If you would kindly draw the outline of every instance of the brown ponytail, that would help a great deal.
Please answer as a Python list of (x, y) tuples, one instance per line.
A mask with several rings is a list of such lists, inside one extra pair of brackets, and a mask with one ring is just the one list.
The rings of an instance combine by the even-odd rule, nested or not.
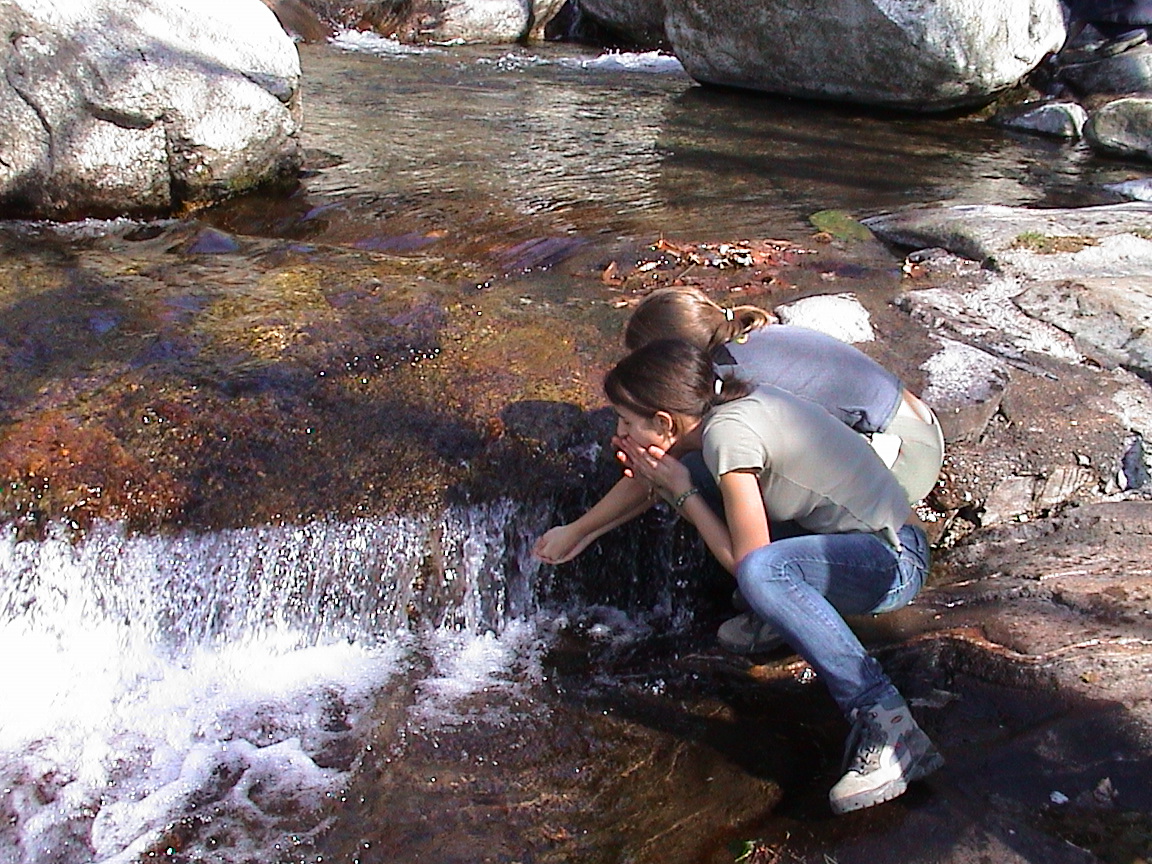
[(626, 325), (624, 339), (627, 348), (634, 350), (659, 339), (678, 339), (709, 351), (750, 331), (775, 322), (775, 317), (757, 306), (745, 305), (727, 308), (718, 305), (702, 292), (692, 287), (670, 287), (656, 290), (646, 296), (636, 308)]
[(650, 418), (662, 411), (677, 417), (699, 420), (713, 407), (747, 395), (752, 391), (751, 385), (739, 378), (720, 379), (716, 376), (709, 354), (699, 347), (680, 340), (663, 339), (650, 342), (630, 353), (608, 372), (604, 381), (605, 395), (615, 405), (624, 407), (643, 417)]

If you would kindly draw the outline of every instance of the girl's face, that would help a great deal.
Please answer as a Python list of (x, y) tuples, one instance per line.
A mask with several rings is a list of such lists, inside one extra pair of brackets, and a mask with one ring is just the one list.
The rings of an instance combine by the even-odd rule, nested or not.
[(615, 405), (614, 409), (617, 417), (616, 433), (619, 438), (631, 441), (637, 447), (642, 449), (655, 445), (667, 451), (677, 441), (672, 429), (671, 418), (662, 411), (653, 417), (645, 417), (623, 406)]

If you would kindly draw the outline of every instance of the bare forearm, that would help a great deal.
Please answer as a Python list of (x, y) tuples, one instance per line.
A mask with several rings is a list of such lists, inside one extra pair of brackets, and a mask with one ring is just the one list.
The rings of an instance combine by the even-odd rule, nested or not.
[(719, 517), (698, 493), (683, 499), (681, 511), (696, 527), (705, 543), (717, 560), (728, 572), (735, 574), (739, 562), (750, 552), (770, 542), (767, 517), (756, 475), (750, 472), (736, 471), (722, 475), (719, 482), (724, 504), (725, 520)]
[(578, 529), (586, 536), (593, 539), (634, 518), (649, 509), (654, 504), (650, 484), (633, 478), (623, 477), (592, 507), (572, 523), (573, 527)]
[(592, 541), (616, 527), (632, 519), (652, 506), (653, 499), (650, 495), (648, 484), (629, 478), (622, 478), (607, 494), (584, 514), (573, 522), (551, 528), (536, 541), (533, 547), (534, 554), (544, 562), (556, 564), (568, 561), (581, 553)]
[(694, 525), (709, 550), (724, 569), (731, 573), (735, 573), (736, 560), (733, 554), (731, 535), (725, 522), (721, 520), (700, 494), (695, 494), (685, 499), (679, 510), (680, 514)]

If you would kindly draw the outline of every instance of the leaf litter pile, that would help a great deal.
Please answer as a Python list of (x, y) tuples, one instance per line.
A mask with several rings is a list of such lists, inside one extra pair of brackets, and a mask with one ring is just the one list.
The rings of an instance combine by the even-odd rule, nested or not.
[(611, 303), (617, 307), (632, 306), (657, 287), (692, 286), (710, 294), (721, 292), (759, 295), (789, 290), (795, 286), (784, 274), (803, 257), (816, 252), (790, 241), (771, 239), (719, 243), (677, 244), (661, 238), (633, 263), (610, 262), (600, 271), (599, 280), (618, 296)]

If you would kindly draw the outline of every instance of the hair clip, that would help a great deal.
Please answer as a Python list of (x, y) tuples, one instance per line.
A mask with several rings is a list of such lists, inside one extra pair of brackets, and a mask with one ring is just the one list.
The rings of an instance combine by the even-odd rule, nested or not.
[(716, 377), (714, 385), (714, 392), (716, 396), (721, 395), (723, 387), (724, 381), (722, 378)]
[(734, 315), (733, 310), (729, 307), (725, 307), (723, 310), (726, 321), (734, 321)]

